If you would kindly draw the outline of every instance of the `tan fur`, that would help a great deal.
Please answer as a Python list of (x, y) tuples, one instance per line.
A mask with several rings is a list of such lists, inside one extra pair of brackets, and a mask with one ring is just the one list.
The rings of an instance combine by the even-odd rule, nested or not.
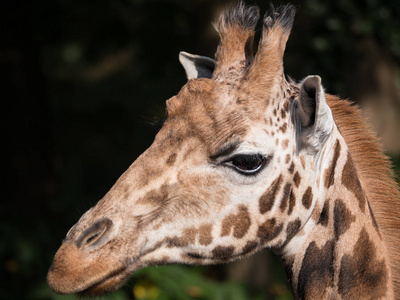
[(383, 153), (381, 145), (378, 139), (362, 116), (360, 110), (347, 101), (331, 95), (326, 95), (327, 102), (331, 109), (336, 123), (342, 134), (352, 155), (362, 186), (366, 194), (374, 214), (389, 253), (390, 263), (392, 271), (395, 295), (400, 295), (400, 219), (399, 215), (400, 209), (400, 194), (392, 172), (390, 160)]

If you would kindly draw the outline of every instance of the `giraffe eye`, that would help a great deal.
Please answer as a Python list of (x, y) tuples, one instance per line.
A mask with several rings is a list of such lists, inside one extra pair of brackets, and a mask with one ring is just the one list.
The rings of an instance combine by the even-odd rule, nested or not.
[(258, 173), (262, 168), (265, 164), (265, 157), (259, 154), (240, 154), (231, 158), (227, 161), (224, 162), (224, 165), (231, 167), (237, 171), (238, 172), (244, 175), (254, 175)]

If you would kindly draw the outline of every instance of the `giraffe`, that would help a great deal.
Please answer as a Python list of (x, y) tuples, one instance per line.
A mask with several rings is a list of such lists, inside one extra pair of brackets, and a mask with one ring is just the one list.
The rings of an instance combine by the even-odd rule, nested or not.
[(182, 52), (179, 57), (189, 79), (177, 95), (166, 101), (167, 118), (151, 146), (135, 161), (101, 200), (84, 214), (69, 231), (56, 254), (47, 276), (48, 285), (57, 293), (96, 296), (118, 289), (135, 270), (148, 266), (177, 263), (192, 264), (212, 264), (229, 262), (250, 255), (263, 248), (270, 248), (280, 257), (296, 299), (394, 299), (400, 296), (399, 225), (400, 195), (390, 169), (389, 160), (382, 153), (381, 146), (356, 107), (348, 101), (325, 93), (319, 76), (308, 76), (298, 84), (286, 79), (283, 69), (283, 56), (296, 10), (291, 4), (269, 9), (263, 19), (263, 28), (257, 52), (253, 53), (254, 32), (260, 9), (240, 3), (224, 11), (215, 26), (221, 39), (214, 59)]

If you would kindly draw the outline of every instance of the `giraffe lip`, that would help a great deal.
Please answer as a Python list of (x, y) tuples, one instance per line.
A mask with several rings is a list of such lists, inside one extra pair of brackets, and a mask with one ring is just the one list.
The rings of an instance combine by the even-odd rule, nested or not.
[(142, 248), (138, 256), (138, 257), (126, 260), (124, 264), (118, 268), (116, 268), (104, 276), (79, 290), (74, 293), (78, 296), (83, 297), (93, 297), (100, 296), (104, 294), (113, 292), (122, 286), (126, 281), (131, 274), (142, 267), (144, 266), (139, 263), (139, 259), (142, 255)]
[(126, 279), (135, 269), (129, 265), (127, 266), (118, 268), (104, 276), (87, 286), (83, 287), (79, 290), (75, 292), (76, 295), (84, 297), (93, 297), (103, 295), (103, 294), (112, 292), (116, 290), (124, 284)]

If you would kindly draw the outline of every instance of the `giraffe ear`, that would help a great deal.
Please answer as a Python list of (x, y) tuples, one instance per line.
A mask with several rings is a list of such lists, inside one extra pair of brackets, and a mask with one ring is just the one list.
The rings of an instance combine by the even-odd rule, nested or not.
[(328, 137), (332, 130), (334, 123), (331, 110), (326, 102), (324, 91), (321, 82), (321, 78), (316, 75), (305, 77), (300, 86), (300, 93), (298, 101), (293, 102), (292, 113), (292, 119), (296, 129), (296, 136), (298, 149), (300, 150), (305, 147), (307, 151), (315, 153), (319, 151)]
[(190, 54), (186, 52), (179, 52), (179, 60), (184, 68), (188, 79), (197, 78), (211, 78), (215, 67), (215, 61), (208, 57)]

